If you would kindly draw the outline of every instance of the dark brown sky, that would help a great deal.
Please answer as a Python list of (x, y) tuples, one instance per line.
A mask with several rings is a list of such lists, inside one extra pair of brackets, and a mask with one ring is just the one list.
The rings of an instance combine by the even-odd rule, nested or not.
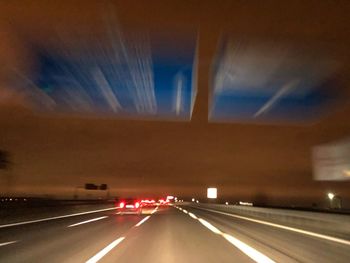
[[(301, 195), (308, 200), (320, 200), (327, 191), (331, 190), (350, 197), (349, 183), (336, 183), (316, 182), (312, 181), (311, 146), (348, 136), (350, 132), (348, 97), (349, 91), (350, 1), (295, 1), (291, 4), (284, 1), (146, 1), (120, 1), (108, 6), (116, 11), (119, 20), (125, 30), (155, 29), (162, 31), (199, 29), (199, 52), (198, 95), (191, 122), (124, 120), (91, 117), (83, 118), (68, 116), (39, 116), (21, 105), (21, 100), (4, 91), (8, 89), (8, 79), (14, 69), (28, 71), (32, 66), (31, 55), (24, 42), (27, 38), (43, 45), (49, 41), (53, 29), (75, 30), (81, 33), (83, 37), (92, 31), (99, 32), (101, 10), (105, 10), (105, 3), (101, 1), (63, 1), (48, 5), (46, 1), (1, 2), (0, 13), (0, 126), (0, 148), (11, 151), (14, 164), (11, 173), (16, 191), (34, 193), (71, 194), (73, 188), (86, 182), (107, 183), (118, 193), (134, 192), (169, 193), (204, 196), (206, 185), (219, 186), (219, 194), (250, 199), (257, 194), (264, 194), (273, 199), (285, 197), (298, 199)], [(325, 115), (320, 122), (310, 125), (225, 124), (207, 123), (208, 88), (210, 65), (221, 33), (262, 41), (273, 39), (318, 49), (338, 58), (343, 66), (338, 72), (340, 81), (345, 89), (344, 100), (333, 113)]]

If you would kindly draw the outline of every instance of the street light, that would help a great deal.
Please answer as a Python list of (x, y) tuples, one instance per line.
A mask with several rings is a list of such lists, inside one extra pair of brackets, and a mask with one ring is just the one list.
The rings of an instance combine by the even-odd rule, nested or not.
[(330, 192), (329, 194), (328, 192), (328, 197), (330, 200), (334, 200), (332, 199), (336, 196), (334, 194)]
[(331, 209), (334, 208), (334, 204), (333, 201), (335, 197), (335, 194), (331, 192), (330, 191), (327, 195), (330, 203), (330, 207)]

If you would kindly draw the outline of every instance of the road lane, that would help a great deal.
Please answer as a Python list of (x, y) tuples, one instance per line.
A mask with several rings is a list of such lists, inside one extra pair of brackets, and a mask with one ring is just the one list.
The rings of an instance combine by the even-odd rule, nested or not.
[(235, 248), (222, 238), (205, 229), (199, 222), (192, 220), (189, 216), (179, 212), (175, 208), (169, 207), (162, 207), (144, 223), (139, 227), (132, 230), (118, 246), (104, 257), (100, 262), (124, 262), (128, 263), (137, 262), (144, 262), (148, 263), (159, 262), (175, 263), (179, 262), (200, 263), (206, 262), (210, 263), (225, 262), (253, 262), (251, 259)]
[(0, 229), (3, 228), (13, 227), (18, 226), (43, 222), (61, 219), (66, 218), (74, 217), (78, 216), (87, 215), (108, 211), (114, 211), (117, 209), (114, 207), (110, 208), (108, 208), (95, 210), (91, 210), (77, 213), (60, 215), (58, 216), (48, 217), (40, 218), (32, 220), (28, 220), (15, 222), (11, 223), (3, 224), (0, 225)]
[(18, 242), (4, 247), (0, 247), (0, 262), (84, 262), (90, 258), (99, 251), (107, 244), (116, 239), (116, 237), (124, 235), (131, 229), (141, 220), (147, 216), (134, 214), (126, 215), (116, 215), (114, 211), (107, 211), (99, 215), (106, 216), (105, 220), (100, 220), (93, 222), (72, 227), (67, 227), (74, 222), (76, 223), (87, 219), (87, 215), (77, 218), (68, 218), (9, 228), (0, 231), (0, 236), (9, 238), (15, 235)]
[(203, 218), (224, 232), (236, 236), (240, 239), (263, 253), (278, 262), (347, 262), (350, 257), (350, 247), (347, 245), (299, 233), (277, 228), (267, 225), (260, 224), (255, 222), (208, 211), (190, 207), (186, 207), (187, 210), (199, 217)]
[(114, 209), (91, 214), (85, 214), (29, 224), (21, 225), (0, 229), (0, 262), (65, 262), (69, 263), (90, 262), (191, 262), (269, 262), (343, 262), (347, 262), (350, 257), (349, 246), (342, 244), (277, 228), (243, 219), (184, 206), (180, 209), (164, 206), (157, 209), (152, 208), (146, 209), (142, 215), (134, 214), (118, 214)]

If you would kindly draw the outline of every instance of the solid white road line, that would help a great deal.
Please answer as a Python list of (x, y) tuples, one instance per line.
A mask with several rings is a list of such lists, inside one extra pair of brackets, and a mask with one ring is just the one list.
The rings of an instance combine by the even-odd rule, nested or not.
[(199, 208), (199, 209), (204, 210), (210, 211), (216, 213), (225, 215), (245, 220), (257, 223), (274, 227), (299, 233), (322, 239), (339, 243), (347, 245), (350, 245), (350, 241), (348, 240), (338, 238), (309, 231), (283, 225), (273, 223), (261, 220), (255, 219), (250, 218), (242, 216), (230, 214), (230, 213), (223, 212), (210, 209)]
[(153, 214), (158, 210), (158, 206), (150, 213)]
[(3, 246), (9, 245), (15, 243), (19, 241), (9, 241), (11, 242), (0, 243), (0, 247)]
[(126, 238), (124, 237), (120, 237), (111, 243), (95, 255), (87, 261), (85, 262), (88, 263), (95, 263), (97, 262), (108, 253), (121, 242)]
[(148, 216), (144, 218), (139, 222), (134, 226), (136, 227), (140, 226), (140, 225), (150, 218), (150, 216)]
[(233, 245), (239, 249), (248, 256), (255, 261), (260, 263), (272, 263), (276, 261), (274, 261), (255, 249), (251, 247), (245, 243), (236, 238), (231, 235), (224, 233), (223, 232), (222, 236)]
[(244, 253), (249, 257), (256, 262), (261, 263), (275, 263), (275, 261), (274, 261), (265, 255), (255, 249), (247, 244), (238, 239), (233, 236), (223, 232), (211, 224), (207, 221), (201, 218), (199, 218), (195, 215), (190, 212), (188, 213), (192, 218), (197, 219), (203, 225), (210, 230), (216, 234), (220, 235), (233, 245)]
[(194, 219), (198, 219), (198, 217), (192, 213), (190, 212), (187, 214)]
[(84, 212), (78, 213), (66, 215), (52, 217), (40, 219), (27, 221), (21, 222), (13, 223), (2, 225), (0, 225), (0, 228), (3, 228), (15, 226), (28, 224), (40, 222), (53, 220), (60, 219), (64, 218), (77, 216), (82, 215), (95, 213), (107, 211), (114, 210), (118, 208), (108, 208), (106, 209), (95, 210)]
[(211, 224), (205, 220), (201, 218), (198, 219), (201, 224), (202, 224), (210, 230), (216, 234), (222, 234), (222, 232)]
[(100, 220), (109, 217), (107, 216), (104, 216), (100, 217), (84, 221), (70, 225), (67, 227), (72, 227), (88, 223)]

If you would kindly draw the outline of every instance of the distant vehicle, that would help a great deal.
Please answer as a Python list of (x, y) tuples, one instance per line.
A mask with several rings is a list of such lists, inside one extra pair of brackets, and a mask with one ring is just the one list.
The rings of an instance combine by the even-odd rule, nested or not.
[(159, 199), (158, 202), (159, 205), (168, 205), (169, 204), (169, 200), (167, 199)]
[(121, 214), (126, 213), (135, 213), (140, 214), (142, 213), (142, 209), (141, 202), (137, 199), (131, 198), (128, 198), (124, 199), (120, 199), (118, 203), (117, 201), (117, 208)]
[(141, 206), (144, 207), (148, 206), (152, 206), (156, 205), (156, 203), (154, 199), (144, 199), (142, 200), (141, 201)]

